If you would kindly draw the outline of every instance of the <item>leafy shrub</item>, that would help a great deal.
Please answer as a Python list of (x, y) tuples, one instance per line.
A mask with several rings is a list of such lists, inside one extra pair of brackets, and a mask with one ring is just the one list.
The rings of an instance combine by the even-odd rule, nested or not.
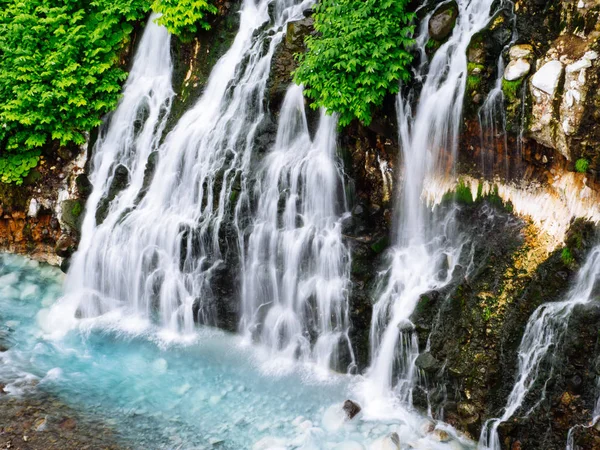
[(406, 11), (407, 0), (322, 0), (315, 6), (314, 17), (316, 35), (306, 37), (307, 53), (298, 55), (300, 64), (295, 73), (295, 82), (306, 86), (305, 94), (314, 101), (312, 108), (325, 107), (329, 113), (338, 112), (340, 126), (345, 126), (355, 118), (368, 125), (371, 121), (372, 107), (381, 105), (386, 94), (398, 92), (400, 80), (407, 81), (410, 77), (408, 66), (413, 59), (407, 48), (413, 43), (412, 36), (414, 27), (410, 23), (415, 15)]
[(147, 0), (6, 0), (0, 10), (0, 129), (0, 179), (17, 182), (17, 175), (25, 174), (39, 153), (39, 147), (51, 141), (57, 141), (62, 146), (72, 143), (79, 145), (85, 142), (85, 132), (101, 124), (101, 117), (116, 106), (126, 74), (119, 64), (119, 57), (128, 42), (134, 21), (143, 18), (148, 8)]
[(217, 8), (207, 0), (155, 0), (152, 7), (157, 12), (163, 13), (157, 22), (166, 27), (172, 34), (177, 35), (184, 41), (189, 41), (198, 30), (198, 25), (203, 29), (207, 30), (211, 27), (205, 17), (209, 14), (216, 14)]
[(588, 170), (590, 163), (587, 159), (583, 158), (581, 158), (577, 160), (575, 164), (575, 168), (577, 172), (584, 173)]

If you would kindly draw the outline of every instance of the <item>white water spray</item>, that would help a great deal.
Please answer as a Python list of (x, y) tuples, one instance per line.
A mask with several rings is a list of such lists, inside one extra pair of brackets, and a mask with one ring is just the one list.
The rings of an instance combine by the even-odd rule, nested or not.
[(521, 407), (526, 397), (538, 379), (540, 368), (551, 350), (556, 351), (567, 328), (570, 316), (574, 308), (578, 305), (587, 304), (595, 299), (595, 289), (600, 281), (600, 245), (592, 250), (585, 264), (579, 271), (575, 285), (563, 301), (543, 304), (534, 311), (527, 324), (518, 352), (519, 363), (517, 379), (507, 401), (503, 414), (500, 418), (488, 420), (482, 430), (479, 443), (480, 448), (490, 450), (500, 450), (500, 441), (498, 433), (498, 426), (512, 417)]
[[(418, 343), (410, 318), (421, 295), (429, 291), (441, 288), (450, 282), (461, 252), (462, 244), (453, 231), (453, 213), (438, 218), (423, 204), (422, 195), (426, 181), (438, 173), (451, 171), (458, 141), (467, 73), (466, 51), (473, 35), (485, 27), (490, 19), (491, 0), (458, 1), (459, 15), (452, 35), (436, 52), (429, 64), (421, 64), (416, 79), (425, 79), (414, 114), (411, 110), (412, 95), (398, 98), (398, 117), (404, 172), (395, 247), (389, 252), (390, 266), (383, 276), (381, 293), (374, 309), (371, 330), (371, 366), (369, 370), (367, 398), (385, 398), (394, 386), (399, 400), (410, 403), (415, 371), (415, 361), (418, 355)], [(428, 28), (423, 26), (417, 42), (424, 46), (428, 40)]]
[(255, 189), (258, 204), (245, 262), (242, 305), (243, 313), (241, 325), (242, 333), (259, 341), (271, 351), (271, 356), (298, 357), (302, 360), (315, 360), (320, 367), (328, 368), (335, 364), (340, 346), (350, 347), (348, 336), (349, 321), (348, 316), (349, 252), (342, 242), (341, 219), (346, 210), (343, 195), (343, 177), (335, 161), (336, 139), (336, 119), (322, 112), (315, 138), (311, 140), (305, 113), (302, 87), (294, 85), (288, 91), (281, 110), (276, 144), (263, 163)]

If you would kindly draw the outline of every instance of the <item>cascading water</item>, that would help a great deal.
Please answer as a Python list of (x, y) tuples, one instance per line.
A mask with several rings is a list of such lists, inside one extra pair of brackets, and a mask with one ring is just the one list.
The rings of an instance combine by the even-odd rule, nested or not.
[[(510, 172), (509, 149), (506, 128), (505, 96), (502, 87), (505, 69), (505, 65), (503, 52), (501, 52), (497, 62), (497, 77), (494, 86), (489, 93), (486, 98), (478, 113), (479, 120), (481, 131), (481, 169), (484, 176), (489, 177), (494, 174), (494, 169), (499, 169), (495, 164), (500, 160), (504, 159), (504, 167), (502, 167), (502, 175), (509, 176)], [(512, 36), (509, 42), (504, 48), (505, 51), (516, 42), (517, 38), (516, 16), (514, 12), (514, 4), (509, 1), (505, 2), (507, 11), (510, 13), (512, 31)]]
[(575, 285), (563, 301), (543, 304), (534, 311), (527, 324), (518, 352), (519, 362), (517, 379), (507, 401), (503, 414), (500, 418), (488, 420), (482, 430), (479, 443), (480, 447), (491, 450), (501, 450), (498, 432), (498, 426), (512, 417), (521, 407), (526, 397), (537, 382), (540, 369), (552, 348), (556, 349), (568, 326), (569, 317), (576, 306), (594, 301), (597, 287), (600, 280), (600, 245), (592, 250), (584, 265), (579, 271)]
[[(223, 262), (223, 246), (238, 246), (243, 254), (241, 219), (248, 206), (247, 179), (256, 131), (264, 117), (264, 97), (272, 56), (283, 35), (286, 22), (299, 18), (312, 1), (277, 0), (271, 9), (271, 0), (245, 0), (242, 6), (239, 31), (230, 49), (215, 65), (203, 94), (195, 106), (182, 117), (157, 150), (157, 160), (150, 186), (143, 186), (143, 167), (153, 146), (147, 145), (140, 151), (135, 150), (134, 130), (143, 116), (140, 110), (111, 123), (107, 136), (116, 134), (113, 161), (105, 156), (109, 142), (104, 138), (96, 148), (93, 202), (88, 204), (82, 236), (82, 246), (75, 257), (66, 287), (66, 298), (57, 309), (55, 321), (81, 316), (86, 318), (109, 314), (140, 318), (145, 322), (156, 322), (167, 332), (192, 333), (195, 321), (211, 324), (215, 321), (215, 303), (211, 290), (211, 278)], [(111, 184), (115, 167), (125, 166), (129, 178), (128, 187), (111, 202), (107, 217), (101, 224), (96, 221), (96, 206)], [(157, 59), (166, 77), (170, 74), (167, 32), (151, 24), (144, 40), (157, 44), (149, 50), (148, 56)], [(225, 242), (223, 226), (226, 218), (232, 219), (238, 242)], [(158, 126), (148, 121), (145, 126), (155, 145), (164, 124)], [(129, 99), (145, 104), (145, 92), (136, 100), (127, 91), (116, 115), (120, 114)], [(145, 71), (146, 61), (138, 57), (135, 62), (140, 71)], [(165, 101), (172, 95), (169, 87), (163, 86)], [(238, 190), (237, 204), (232, 206), (233, 190)], [(131, 128), (127, 134), (112, 130), (122, 127)], [(270, 8), (275, 17), (269, 17)]]
[(577, 425), (571, 428), (568, 433), (567, 440), (566, 450), (580, 450), (576, 447), (574, 439), (574, 433), (577, 428), (588, 428), (596, 426), (600, 421), (600, 376), (597, 381), (596, 392), (597, 390), (597, 398), (593, 413), (592, 414), (592, 420), (586, 425)]
[[(121, 266), (131, 254), (124, 249), (111, 246), (111, 242), (121, 235), (113, 236), (123, 229), (123, 220), (131, 209), (135, 207), (138, 196), (143, 185), (147, 161), (151, 153), (158, 148), (160, 136), (164, 128), (174, 93), (171, 86), (172, 64), (170, 54), (170, 36), (166, 29), (155, 24), (156, 14), (149, 21), (136, 54), (131, 72), (124, 88), (123, 98), (99, 138), (95, 146), (90, 179), (94, 189), (87, 203), (87, 210), (82, 227), (82, 236), (78, 251), (73, 258), (67, 284), (67, 291), (81, 295), (81, 313), (86, 317), (103, 313), (118, 306), (120, 302), (130, 296), (137, 298), (139, 285), (124, 286)], [(97, 212), (102, 200), (111, 196), (111, 190), (118, 171), (127, 173), (128, 187), (114, 195), (103, 223), (98, 223)], [(129, 269), (141, 269), (139, 263)]]
[(347, 332), (349, 327), (347, 295), (349, 279), (349, 253), (342, 241), (341, 226), (342, 213), (346, 210), (343, 195), (343, 178), (334, 160), (336, 147), (336, 119), (322, 112), (315, 138), (311, 141), (304, 106), (303, 89), (295, 85), (289, 88), (280, 113), (278, 133), (274, 148), (264, 161), (255, 190), (258, 205), (249, 241), (244, 271), (241, 331), (248, 337), (254, 336), (259, 342), (271, 350), (272, 356), (298, 357), (302, 360), (312, 359), (321, 367), (328, 368), (337, 361), (339, 346), (345, 346), (351, 350)]
[[(452, 35), (436, 52), (429, 64), (421, 64), (416, 79), (424, 79), (415, 113), (411, 112), (412, 93), (405, 98), (400, 94), (398, 98), (398, 116), (400, 143), (402, 149), (404, 174), (395, 245), (389, 254), (390, 266), (383, 276), (381, 293), (374, 309), (371, 330), (371, 365), (369, 371), (369, 386), (368, 398), (382, 398), (394, 386), (401, 401), (410, 402), (418, 348), (418, 343), (410, 318), (421, 295), (431, 290), (439, 289), (450, 282), (461, 252), (462, 244), (452, 231), (453, 219), (452, 211), (444, 217), (437, 217), (422, 202), (422, 193), (426, 183), (435, 182), (436, 175), (451, 168), (457, 146), (467, 73), (466, 51), (473, 35), (485, 27), (490, 19), (491, 0), (458, 1), (459, 15)], [(428, 29), (421, 26), (421, 33), (416, 42), (426, 46)]]

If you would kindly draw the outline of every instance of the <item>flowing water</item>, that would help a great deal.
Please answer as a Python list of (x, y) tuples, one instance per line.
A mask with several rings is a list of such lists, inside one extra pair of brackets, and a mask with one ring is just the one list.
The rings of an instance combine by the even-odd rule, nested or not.
[[(517, 378), (506, 404), (503, 414), (500, 418), (488, 420), (483, 427), (479, 443), (481, 448), (492, 450), (501, 450), (498, 432), (498, 426), (512, 417), (522, 407), (523, 403), (533, 387), (542, 381), (544, 386), (552, 375), (552, 371), (546, 380), (538, 380), (542, 364), (556, 351), (567, 328), (571, 313), (576, 306), (591, 302), (596, 299), (598, 283), (600, 282), (600, 246), (592, 250), (583, 267), (579, 270), (575, 284), (564, 300), (556, 302), (543, 304), (534, 311), (527, 324), (518, 352), (518, 373)], [(529, 414), (543, 399), (545, 393), (542, 387), (541, 399), (525, 414)]]
[(343, 196), (343, 180), (340, 169), (335, 162), (336, 138), (336, 119), (322, 112), (315, 138), (311, 141), (304, 105), (303, 88), (293, 85), (288, 91), (281, 109), (276, 144), (262, 165), (255, 189), (257, 208), (249, 240), (244, 272), (242, 304), (243, 314), (241, 325), (242, 332), (270, 349), (273, 358), (283, 356), (285, 360), (294, 357), (307, 361), (312, 360), (325, 369), (336, 365), (340, 347), (351, 355), (346, 365), (354, 363), (348, 335), (349, 322), (348, 315), (349, 253), (342, 241), (341, 221), (346, 210)]
[[(239, 30), (231, 47), (213, 68), (203, 95), (156, 148), (171, 97), (169, 39), (166, 31), (150, 23), (144, 37), (144, 45), (134, 61), (134, 74), (138, 71), (148, 79), (130, 81), (119, 106), (109, 123), (107, 135), (96, 146), (92, 178), (94, 190), (85, 215), (81, 247), (75, 256), (66, 287), (66, 298), (56, 310), (53, 321), (63, 321), (62, 330), (77, 326), (77, 317), (90, 318), (107, 314), (129, 318), (134, 315), (142, 322), (159, 324), (166, 334), (192, 334), (196, 322), (214, 325), (216, 302), (211, 282), (224, 263), (224, 253), (230, 247), (243, 251), (242, 223), (248, 207), (248, 178), (255, 134), (265, 115), (264, 98), (272, 56), (283, 36), (286, 22), (300, 18), (311, 1), (277, 0), (269, 17), (270, 0), (245, 0), (241, 6)], [(127, 176), (127, 187), (111, 202), (106, 219), (99, 224), (95, 209), (119, 167)], [(146, 187), (143, 182), (145, 168), (155, 147), (155, 175)], [(226, 237), (223, 225), (227, 218), (233, 225), (233, 236)], [(149, 96), (159, 113), (147, 115)], [(144, 70), (148, 66), (156, 66), (156, 72)]]
[[(418, 355), (418, 342), (410, 318), (421, 295), (429, 291), (439, 289), (450, 282), (461, 253), (463, 241), (453, 230), (453, 212), (441, 215), (433, 213), (423, 201), (422, 194), (426, 183), (434, 182), (437, 175), (452, 173), (452, 167), (457, 148), (467, 73), (466, 51), (473, 35), (486, 26), (491, 17), (492, 1), (488, 0), (458, 1), (459, 15), (451, 36), (435, 53), (428, 64), (422, 63), (416, 78), (424, 81), (420, 93), (411, 92), (405, 97), (399, 94), (397, 107), (403, 171), (395, 245), (389, 253), (388, 269), (382, 274), (380, 293), (374, 308), (371, 330), (371, 363), (365, 397), (381, 401), (373, 403), (376, 410), (388, 401), (390, 389), (394, 389), (401, 402), (410, 403), (416, 370), (415, 361)], [(422, 26), (416, 42), (423, 47), (428, 41), (428, 27)], [(418, 97), (414, 113), (413, 100)], [(424, 47), (420, 53), (425, 56)]]
[(444, 444), (422, 429), (428, 421), (414, 413), (388, 417), (385, 421), (372, 420), (365, 414), (347, 422), (340, 405), (355, 389), (359, 380), (356, 376), (330, 374), (326, 380), (318, 373), (303, 364), (283, 375), (264, 372), (265, 362), (269, 368), (270, 353), (244, 344), (241, 338), (210, 328), (199, 328), (192, 339), (178, 342), (161, 340), (159, 327), (145, 327), (143, 334), (121, 321), (108, 323), (102, 317), (91, 319), (58, 339), (51, 338), (52, 330), (43, 327), (61, 291), (62, 274), (57, 270), (20, 257), (0, 254), (0, 344), (10, 349), (0, 353), (0, 380), (9, 394), (34, 396), (40, 391), (56, 397), (94, 420), (112, 427), (123, 444), (135, 449), (184, 449), (273, 450), (277, 449), (330, 450), (384, 450), (381, 438), (396, 432), (403, 443), (418, 449), (451, 450), (472, 448), (472, 444), (443, 424), (437, 425), (453, 438)]

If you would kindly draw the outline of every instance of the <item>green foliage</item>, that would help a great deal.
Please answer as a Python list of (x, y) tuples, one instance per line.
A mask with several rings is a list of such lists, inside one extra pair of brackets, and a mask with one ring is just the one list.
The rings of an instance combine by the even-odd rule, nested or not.
[(368, 125), (372, 118), (372, 107), (381, 105), (386, 94), (398, 92), (400, 80), (406, 81), (411, 77), (408, 68), (413, 56), (406, 49), (413, 43), (412, 36), (414, 28), (410, 23), (415, 15), (406, 11), (408, 0), (321, 0), (315, 7), (314, 16), (316, 35), (306, 37), (307, 53), (298, 55), (299, 67), (295, 72), (295, 83), (306, 85), (305, 95), (314, 100), (312, 108), (325, 107), (329, 113), (340, 113), (339, 126), (345, 126), (355, 118)]
[(574, 262), (574, 258), (569, 248), (564, 248), (561, 253), (561, 258), (564, 264), (566, 265), (570, 265)]
[(72, 215), (77, 218), (78, 217), (81, 215), (83, 208), (80, 202), (78, 202), (73, 205), (71, 212)]
[(23, 178), (27, 176), (32, 168), (36, 167), (39, 160), (40, 154), (39, 150), (35, 149), (23, 152), (0, 157), (0, 181), (3, 183), (11, 183), (13, 182), (18, 185), (22, 185)]
[(115, 107), (121, 93), (121, 85), (127, 74), (120, 66), (119, 58), (127, 43), (135, 21), (144, 17), (149, 5), (147, 0), (4, 0), (0, 9), (0, 129), (0, 153), (4, 162), (1, 179), (5, 182), (17, 181), (16, 176), (23, 165), (13, 163), (17, 157), (28, 166), (34, 161), (33, 151), (53, 140), (63, 146), (72, 143), (79, 145), (85, 142), (84, 133), (101, 123), (100, 118)]
[(154, 0), (152, 7), (156, 12), (162, 13), (162, 16), (156, 22), (164, 26), (173, 34), (177, 35), (184, 41), (190, 41), (198, 30), (198, 26), (203, 29), (207, 30), (211, 27), (205, 16), (211, 14), (216, 14), (218, 10), (209, 0)]
[(588, 170), (590, 163), (587, 159), (583, 158), (581, 158), (576, 161), (575, 166), (576, 171), (580, 173), (584, 173)]
[(502, 90), (505, 97), (508, 102), (512, 103), (519, 99), (519, 92), (523, 82), (523, 79), (513, 80), (515, 81), (509, 81), (503, 78), (502, 81)]

